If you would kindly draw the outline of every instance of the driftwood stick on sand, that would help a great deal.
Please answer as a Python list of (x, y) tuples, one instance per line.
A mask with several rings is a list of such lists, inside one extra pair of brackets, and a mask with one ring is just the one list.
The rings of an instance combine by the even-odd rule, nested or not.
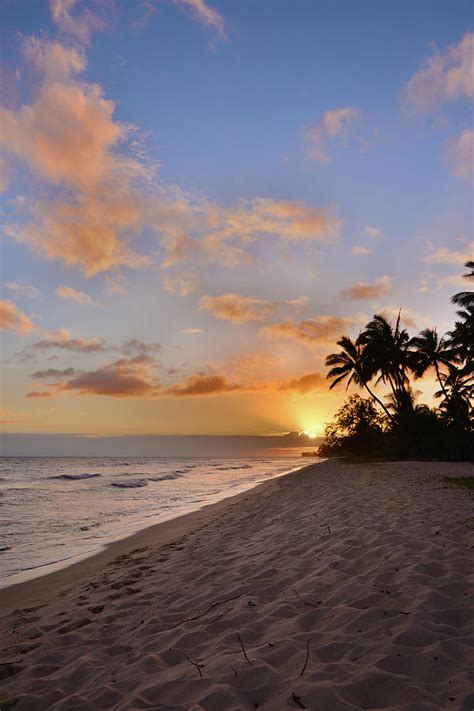
[(200, 613), (194, 616), (185, 619), (180, 621), (171, 627), (171, 629), (174, 629), (181, 625), (191, 621), (194, 621), (206, 615), (216, 607), (227, 602), (240, 598), (242, 594), (240, 594), (235, 596), (222, 600), (217, 601), (211, 604), (210, 606)]
[(186, 657), (186, 659), (189, 663), (197, 668), (200, 678), (202, 678), (201, 666), (202, 667), (204, 667), (204, 664), (201, 664), (193, 661), (188, 657)]
[(243, 642), (239, 633), (237, 633), (237, 637), (240, 643), (242, 650), (244, 656), (249, 665), (252, 666), (252, 664), (247, 655)]
[(310, 652), (310, 641), (308, 638), (306, 646), (306, 656), (304, 664), (299, 676), (303, 676), (303, 675), (305, 671), (309, 660)]

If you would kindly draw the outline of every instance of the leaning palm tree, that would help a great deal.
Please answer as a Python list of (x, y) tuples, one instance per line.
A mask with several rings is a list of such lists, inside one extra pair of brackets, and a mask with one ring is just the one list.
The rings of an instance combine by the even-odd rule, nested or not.
[(443, 389), (433, 393), (436, 398), (444, 397), (440, 405), (440, 409), (443, 418), (449, 426), (462, 431), (470, 431), (472, 428), (473, 412), (472, 401), (474, 394), (474, 384), (472, 376), (463, 372), (460, 368), (452, 368), (448, 375), (443, 375)]
[(384, 404), (372, 391), (369, 387), (368, 383), (370, 380), (369, 374), (366, 370), (364, 354), (363, 350), (359, 344), (354, 342), (348, 336), (343, 336), (337, 341), (337, 345), (341, 347), (341, 352), (328, 355), (325, 361), (326, 366), (331, 366), (331, 370), (327, 373), (327, 379), (334, 379), (329, 388), (332, 389), (342, 381), (346, 380), (346, 389), (353, 383), (358, 386), (365, 388), (373, 400), (377, 402), (384, 411), (388, 418), (393, 421), (393, 417)]
[(400, 312), (394, 328), (383, 315), (375, 315), (356, 340), (363, 348), (366, 374), (371, 378), (378, 375), (377, 382), (389, 383), (394, 398), (401, 408), (406, 409), (407, 397), (406, 397), (409, 386), (408, 369), (414, 369), (415, 357), (408, 347), (410, 339), (408, 333), (405, 329), (400, 328)]
[(464, 373), (468, 374), (474, 372), (474, 304), (468, 305), (464, 309), (457, 312), (459, 320), (455, 322), (454, 329), (447, 334), (448, 338), (447, 343), (457, 361), (463, 363), (462, 369)]
[[(474, 291), (462, 291), (454, 295), (451, 300), (453, 303), (464, 308), (474, 307)], [(466, 268), (470, 270), (470, 272), (462, 276), (467, 279), (474, 279), (474, 261), (468, 261), (465, 265)]]
[(434, 367), (440, 386), (444, 393), (444, 385), (441, 376), (440, 367), (443, 366), (449, 370), (453, 364), (453, 351), (448, 348), (444, 338), (438, 336), (436, 328), (423, 330), (418, 336), (414, 337), (409, 341), (408, 346), (414, 350), (415, 358), (412, 367), (416, 379), (423, 376), (429, 367)]

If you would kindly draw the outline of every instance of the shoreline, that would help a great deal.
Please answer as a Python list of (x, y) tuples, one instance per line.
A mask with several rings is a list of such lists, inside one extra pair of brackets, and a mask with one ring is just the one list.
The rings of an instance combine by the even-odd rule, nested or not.
[(312, 711), (355, 711), (365, 708), (395, 711), (471, 709), (474, 702), (470, 670), (474, 664), (474, 583), (471, 564), (474, 539), (473, 496), (461, 486), (450, 487), (446, 477), (473, 477), (473, 464), (405, 461), (352, 464), (328, 460), (270, 480), (190, 514), (154, 526), (113, 544), (100, 554), (56, 573), (0, 591), (3, 649), (0, 658), (0, 706), (21, 711), (53, 711), (151, 708), (163, 711), (227, 711), (307, 708)]
[[(256, 483), (249, 489), (223, 498), (172, 518), (152, 524), (126, 536), (106, 543), (89, 555), (81, 556), (79, 560), (68, 558), (41, 567), (50, 569), (21, 581), (8, 583), (0, 588), (0, 610), (9, 612), (14, 607), (29, 606), (40, 603), (51, 594), (55, 593), (57, 589), (70, 584), (78, 577), (92, 573), (106, 565), (117, 556), (127, 554), (137, 547), (145, 545), (160, 545), (184, 534), (207, 519), (208, 515), (219, 512), (229, 502), (237, 501), (280, 478), (293, 475), (319, 465), (325, 460), (322, 458), (318, 463), (306, 464), (270, 478)], [(21, 571), (10, 578), (27, 575), (29, 571)], [(2, 583), (9, 580), (5, 578)]]

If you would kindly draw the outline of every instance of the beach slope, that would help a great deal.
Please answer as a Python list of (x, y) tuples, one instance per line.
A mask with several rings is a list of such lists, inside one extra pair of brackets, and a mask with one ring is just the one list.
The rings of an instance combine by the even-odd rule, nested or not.
[(474, 602), (472, 572), (474, 527), (473, 498), (468, 490), (445, 481), (445, 477), (473, 476), (473, 465), (411, 462), (356, 464), (326, 462), (263, 484), (254, 490), (186, 517), (171, 528), (156, 526), (69, 570), (0, 593), (3, 647), (0, 669), (0, 708), (41, 710), (140, 709), (224, 711), (230, 709), (348, 711), (367, 709), (418, 711), (473, 709), (473, 690)]

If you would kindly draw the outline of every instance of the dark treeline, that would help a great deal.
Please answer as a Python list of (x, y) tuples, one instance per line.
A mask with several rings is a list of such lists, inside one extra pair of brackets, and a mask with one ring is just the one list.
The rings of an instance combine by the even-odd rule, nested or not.
[[(474, 384), (474, 291), (463, 291), (452, 296), (452, 302), (458, 307), (456, 321), (452, 330), (442, 337), (438, 334), (436, 328), (424, 330), (414, 338), (401, 326), (399, 313), (395, 327), (381, 315), (375, 315), (354, 341), (343, 335), (337, 343), (341, 350), (328, 356), (325, 364), (330, 367), (327, 377), (332, 380), (331, 388), (344, 381), (347, 386), (354, 384), (367, 393), (367, 398), (352, 394), (326, 429), (324, 441), (319, 450), (320, 454), (327, 456), (346, 454), (372, 457), (420, 458), (454, 460), (474, 460), (474, 410), (473, 406)], [(436, 374), (439, 389), (434, 394), (439, 403), (437, 408), (418, 403), (411, 382), (421, 377), (431, 368)], [(389, 388), (389, 395), (380, 398), (372, 387), (382, 384)], [(474, 261), (466, 264), (469, 272), (463, 276), (470, 281), (474, 278)]]

